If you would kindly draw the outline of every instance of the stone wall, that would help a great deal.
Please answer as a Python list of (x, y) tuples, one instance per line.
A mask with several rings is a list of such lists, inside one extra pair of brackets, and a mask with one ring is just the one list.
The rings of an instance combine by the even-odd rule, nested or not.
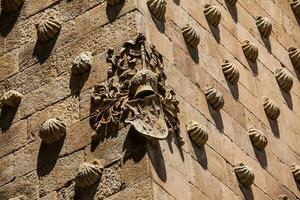
[[(167, 0), (165, 20), (159, 20), (150, 13), (145, 0), (127, 0), (114, 6), (108, 6), (106, 0), (61, 0), (31, 1), (25, 0), (24, 4), (15, 12), (8, 14), (1, 12), (0, 21), (0, 94), (13, 90), (23, 93), (23, 97), (17, 109), (9, 112), (1, 110), (0, 124), (1, 128), (0, 141), (0, 199), (20, 198), (53, 200), (74, 199), (207, 199), (215, 200), (248, 199), (262, 200), (277, 199), (279, 195), (286, 195), (293, 200), (300, 199), (300, 191), (291, 169), (292, 164), (300, 165), (300, 130), (299, 119), (300, 99), (299, 70), (294, 68), (288, 53), (290, 47), (300, 48), (299, 22), (287, 0), (238, 0), (236, 6), (231, 6), (223, 0)], [(166, 77), (166, 88), (175, 90), (180, 109), (180, 134), (185, 144), (180, 147), (173, 132), (165, 141), (151, 142), (132, 134), (128, 126), (112, 131), (96, 142), (92, 141), (93, 130), (90, 119), (91, 112), (91, 99), (95, 86), (107, 80), (107, 50), (112, 47), (118, 52), (126, 41), (135, 39), (139, 31), (145, 35), (147, 43), (152, 43), (163, 57)], [(76, 188), (75, 177), (79, 166), (86, 162), (90, 163), (96, 159), (100, 160), (104, 167), (100, 181), (86, 189)], [(60, 118), (66, 126), (66, 137), (54, 144), (48, 146), (42, 142), (39, 134), (42, 123), (51, 118)], [(50, 17), (55, 17), (62, 27), (58, 35), (48, 42), (38, 42), (35, 25)], [(208, 139), (204, 147), (198, 147), (188, 136), (186, 124), (191, 120), (199, 122), (208, 133)], [(93, 62), (90, 70), (81, 76), (73, 76), (71, 69), (74, 60), (81, 52), (92, 52)], [(237, 179), (234, 169), (239, 162), (252, 168), (255, 178), (251, 188), (244, 187)], [(224, 101), (223, 109), (216, 111), (207, 103), (205, 95), (206, 86), (212, 86), (222, 93)], [(293, 80), (293, 86), (290, 92), (285, 92), (279, 85), (274, 77), (275, 69), (287, 68)], [(239, 72), (239, 80), (236, 86), (227, 81), (220, 66), (224, 59), (234, 63)], [(218, 27), (210, 26), (204, 15), (204, 3), (210, 3), (218, 7), (222, 17)], [(264, 133), (269, 145), (262, 151), (258, 151), (252, 144), (247, 131), (251, 128), (255, 128)], [(180, 29), (187, 24), (192, 25), (200, 37), (200, 44), (195, 49), (186, 43)], [(268, 17), (272, 23), (272, 34), (267, 38), (261, 37), (255, 22), (255, 16)], [(263, 97), (268, 97), (277, 104), (281, 112), (277, 120), (270, 120), (265, 113), (263, 105)], [(244, 40), (248, 40), (257, 46), (259, 54), (256, 62), (247, 60), (241, 46)]]

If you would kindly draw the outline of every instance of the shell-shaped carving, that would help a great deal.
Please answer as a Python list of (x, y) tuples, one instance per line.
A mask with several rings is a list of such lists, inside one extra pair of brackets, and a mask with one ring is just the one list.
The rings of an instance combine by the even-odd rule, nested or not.
[(1, 3), (2, 10), (7, 13), (15, 12), (17, 10), (21, 7), (24, 1), (25, 0), (2, 0)]
[(282, 194), (278, 196), (277, 199), (278, 200), (289, 200), (288, 196), (284, 194)]
[(196, 48), (198, 45), (200, 41), (200, 37), (196, 30), (195, 29), (195, 28), (188, 24), (186, 25), (181, 29), (182, 33), (183, 36), (185, 40), (191, 47)]
[(11, 90), (5, 93), (4, 94), (1, 98), (0, 105), (1, 105), (0, 107), (2, 107), (6, 106), (14, 108), (18, 106), (20, 103), (23, 97), (24, 96), (20, 93), (14, 90)]
[(237, 0), (226, 0), (226, 1), (229, 5), (234, 6), (237, 2)]
[(124, 0), (106, 0), (108, 5), (112, 5), (111, 6), (118, 4)]
[(258, 150), (262, 151), (261, 150), (265, 149), (266, 145), (267, 147), (268, 141), (267, 139), (262, 132), (254, 128), (251, 128), (249, 131), (249, 136), (251, 141), (254, 147), (255, 146)]
[(27, 197), (23, 195), (20, 196), (8, 199), (11, 200), (27, 200)]
[(167, 4), (165, 0), (147, 0), (147, 4), (149, 9), (152, 14), (153, 15), (158, 19), (163, 19), (166, 11), (166, 4)]
[(254, 44), (247, 40), (245, 40), (242, 45), (242, 48), (245, 55), (247, 59), (253, 62), (255, 62), (258, 57), (258, 49)]
[(238, 70), (236, 66), (232, 63), (231, 63), (227, 60), (223, 60), (222, 64), (221, 65), (222, 69), (226, 79), (231, 83), (231, 84), (236, 85), (239, 79), (240, 75)]
[(300, 17), (300, 0), (290, 0), (290, 4), (293, 10), (297, 17)]
[(52, 17), (50, 17), (50, 18), (41, 22), (40, 24), (36, 25), (37, 31), (38, 40), (42, 42), (48, 41), (55, 37), (59, 32), (61, 28), (61, 24), (55, 19)]
[(291, 89), (293, 85), (293, 79), (289, 71), (285, 68), (280, 68), (282, 69), (276, 69), (275, 72), (275, 76), (277, 81), (280, 86), (284, 91), (289, 92)]
[(57, 142), (63, 138), (65, 136), (66, 132), (66, 125), (60, 119), (56, 118), (53, 118), (49, 119), (43, 123), (40, 129), (40, 137), (45, 144), (52, 144)]
[(209, 87), (205, 90), (205, 94), (207, 102), (211, 105), (213, 109), (218, 110), (220, 110), (224, 105), (224, 101), (223, 96), (221, 92), (215, 88), (211, 87)]
[(208, 139), (208, 134), (206, 130), (197, 122), (193, 121), (189, 121), (186, 125), (187, 133), (188, 131), (189, 136), (193, 142), (194, 141), (198, 146), (204, 146)]
[(294, 176), (295, 180), (299, 183), (300, 183), (300, 166), (295, 164), (292, 164), (291, 168), (293, 176)]
[(83, 188), (87, 188), (92, 185), (99, 180), (102, 174), (103, 170), (104, 167), (101, 165), (99, 161), (95, 161), (91, 164), (92, 163), (82, 163), (79, 167), (75, 176), (75, 183), (77, 187)]
[(79, 75), (84, 73), (90, 69), (93, 61), (93, 58), (91, 52), (83, 52), (85, 53), (81, 53), (78, 57), (77, 56), (73, 62), (72, 69), (72, 73), (75, 75)]
[(204, 13), (207, 20), (211, 25), (216, 27), (220, 23), (221, 17), (221, 13), (217, 6), (216, 6), (209, 4), (205, 4), (204, 7)]
[(242, 163), (239, 164), (239, 165), (234, 168), (235, 173), (239, 181), (246, 187), (250, 187), (253, 183), (255, 178), (254, 174), (252, 170), (249, 166), (247, 166)]
[(267, 37), (269, 37), (272, 31), (272, 24), (269, 18), (265, 17), (259, 16), (256, 19), (256, 23), (257, 27), (260, 32), (262, 36)]
[(270, 99), (266, 97), (265, 97), (263, 101), (263, 105), (265, 112), (270, 119), (274, 120), (278, 118), (280, 114), (280, 110), (278, 106)]
[(293, 47), (292, 47), (288, 49), (289, 55), (292, 63), (294, 67), (299, 69), (300, 67), (300, 49), (297, 49)]

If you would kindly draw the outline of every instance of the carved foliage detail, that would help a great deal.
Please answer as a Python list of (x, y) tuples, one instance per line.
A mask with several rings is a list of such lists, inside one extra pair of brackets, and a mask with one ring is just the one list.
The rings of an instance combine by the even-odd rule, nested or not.
[(147, 0), (147, 4), (151, 13), (158, 19), (163, 19), (166, 11), (166, 4), (167, 4), (165, 0)]
[(292, 173), (296, 181), (300, 184), (300, 166), (295, 164), (294, 163), (291, 167)]
[(4, 94), (1, 98), (0, 103), (0, 107), (2, 107), (6, 106), (14, 108), (18, 106), (20, 104), (21, 100), (23, 97), (24, 96), (20, 93), (14, 90), (11, 90), (5, 93)]
[(83, 52), (85, 53), (81, 53), (78, 57), (77, 56), (73, 62), (72, 69), (72, 73), (75, 75), (79, 75), (84, 73), (90, 69), (92, 64), (93, 60), (92, 54), (89, 52)]
[(258, 16), (256, 19), (256, 24), (262, 36), (267, 37), (271, 34), (272, 30), (272, 24), (270, 20), (266, 17)]
[(262, 132), (254, 128), (251, 128), (249, 131), (249, 136), (253, 145), (254, 146), (259, 150), (264, 150), (268, 143), (268, 141), (267, 139)]
[(253, 62), (255, 62), (258, 56), (258, 49), (254, 44), (247, 40), (245, 40), (242, 45), (242, 48), (247, 59), (248, 59)]
[(207, 20), (212, 26), (218, 26), (219, 22), (220, 24), (221, 17), (221, 13), (217, 6), (211, 5), (209, 4), (205, 4), (204, 7), (204, 13)]
[(242, 163), (241, 163), (235, 167), (234, 170), (237, 177), (240, 182), (246, 187), (250, 187), (253, 183), (255, 178), (254, 174), (252, 170), (249, 166), (247, 166)]
[(55, 19), (52, 17), (50, 17), (50, 18), (41, 22), (40, 24), (36, 25), (38, 38), (39, 41), (44, 42), (50, 40), (56, 36), (59, 32), (61, 28), (61, 24)]
[(294, 67), (299, 69), (300, 67), (300, 49), (297, 49), (293, 47), (292, 47), (288, 49), (289, 55), (292, 63)]
[(104, 167), (99, 163), (101, 162), (97, 160), (92, 163), (82, 163), (77, 170), (77, 172), (75, 176), (75, 182), (77, 187), (83, 188), (87, 188), (97, 182), (101, 177), (103, 170)]
[(15, 12), (17, 10), (21, 7), (24, 1), (25, 0), (2, 0), (1, 3), (2, 10), (7, 13)]
[(274, 120), (278, 118), (280, 114), (280, 110), (278, 106), (270, 99), (266, 97), (265, 97), (263, 101), (263, 105), (265, 112), (270, 119)]
[(222, 64), (221, 65), (222, 69), (226, 79), (231, 83), (231, 84), (236, 85), (239, 79), (239, 77), (240, 75), (238, 70), (236, 66), (232, 63), (231, 63), (227, 60), (223, 60)]
[(296, 15), (296, 16), (300, 17), (300, 0), (290, 0), (290, 4), (293, 10)]
[(219, 110), (224, 106), (224, 102), (223, 95), (220, 91), (215, 88), (211, 87), (208, 87), (205, 91), (206, 100), (207, 100), (210, 105), (211, 105), (213, 109), (218, 110)]
[(107, 4), (112, 6), (117, 4), (123, 1), (124, 0), (106, 0), (107, 2)]
[(197, 122), (193, 121), (189, 121), (186, 125), (187, 133), (188, 131), (189, 136), (193, 142), (194, 141), (198, 146), (204, 146), (208, 139), (208, 134), (206, 130)]
[(65, 125), (60, 119), (56, 118), (51, 118), (43, 123), (40, 129), (40, 137), (45, 144), (52, 144), (57, 142), (63, 138), (66, 134), (66, 127)]
[(226, 1), (229, 5), (234, 6), (237, 2), (237, 0), (226, 0)]
[(196, 30), (195, 29), (195, 28), (188, 24), (186, 25), (181, 29), (183, 36), (185, 40), (191, 47), (196, 48), (198, 45), (200, 41), (200, 37)]
[(285, 91), (288, 92), (290, 91), (293, 85), (293, 79), (289, 71), (285, 68), (280, 68), (282, 69), (276, 69), (275, 74), (276, 79), (281, 88)]

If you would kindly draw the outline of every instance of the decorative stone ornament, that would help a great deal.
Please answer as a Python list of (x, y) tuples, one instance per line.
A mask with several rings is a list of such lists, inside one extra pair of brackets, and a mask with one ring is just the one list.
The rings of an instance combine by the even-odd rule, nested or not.
[(220, 23), (221, 17), (221, 13), (217, 6), (212, 5), (208, 4), (205, 4), (204, 7), (204, 13), (207, 20), (211, 25), (216, 27)]
[(289, 71), (285, 68), (280, 68), (282, 69), (276, 69), (275, 72), (275, 76), (277, 81), (280, 86), (285, 92), (289, 92), (291, 89), (293, 85), (293, 79)]
[(102, 166), (98, 160), (97, 160), (92, 163), (82, 163), (77, 170), (77, 172), (75, 176), (75, 185), (80, 188), (87, 188), (94, 184), (95, 183), (101, 178), (103, 171), (104, 167)]
[(236, 66), (232, 63), (231, 63), (227, 60), (223, 60), (222, 65), (221, 63), (222, 70), (225, 76), (225, 77), (231, 84), (236, 85), (237, 85), (239, 78), (240, 75), (238, 70)]
[(270, 119), (274, 120), (278, 118), (280, 114), (280, 110), (278, 106), (270, 99), (266, 97), (265, 97), (263, 101), (263, 105), (265, 112)]
[(242, 48), (245, 55), (247, 59), (253, 62), (255, 62), (257, 60), (258, 56), (258, 49), (254, 44), (247, 40), (245, 40), (242, 44)]
[(1, 6), (3, 11), (7, 13), (11, 13), (17, 11), (22, 5), (24, 1), (25, 0), (1, 0)]
[(284, 195), (286, 194), (282, 194), (278, 196), (277, 199), (278, 200), (289, 200), (288, 196)]
[(166, 4), (167, 4), (165, 0), (147, 0), (147, 4), (149, 9), (153, 16), (155, 16), (157, 19), (162, 20), (164, 18), (166, 10)]
[(186, 125), (187, 133), (188, 131), (189, 136), (193, 142), (195, 142), (196, 145), (200, 147), (205, 145), (208, 139), (208, 134), (206, 130), (197, 122), (193, 121), (189, 121)]
[(20, 103), (23, 97), (24, 96), (20, 93), (14, 90), (11, 90), (5, 93), (4, 94), (1, 98), (0, 103), (0, 107), (2, 107), (6, 106), (14, 108), (17, 107)]
[(292, 164), (291, 168), (292, 172), (293, 175), (296, 181), (300, 184), (300, 166), (295, 164)]
[(108, 5), (113, 6), (117, 4), (118, 4), (124, 0), (106, 0)]
[(96, 134), (93, 138), (97, 138), (96, 135), (107, 133), (107, 128), (112, 126), (121, 127), (124, 125), (130, 125), (135, 132), (150, 140), (162, 140), (168, 137), (170, 132), (174, 133), (179, 144), (184, 144), (179, 134), (179, 121), (178, 116), (179, 110), (178, 103), (174, 90), (165, 90), (165, 83), (166, 77), (164, 73), (163, 56), (156, 50), (154, 45), (146, 45), (146, 40), (143, 34), (139, 33), (135, 40), (125, 42), (119, 53), (115, 53), (113, 49), (109, 49), (107, 53), (107, 62), (111, 64), (108, 70), (108, 76), (106, 82), (99, 84), (94, 87), (94, 93), (92, 97), (92, 106), (97, 110), (92, 115), (91, 121), (95, 130)]
[(219, 110), (224, 106), (224, 101), (223, 96), (221, 92), (215, 88), (211, 87), (207, 87), (205, 91), (205, 94), (207, 102), (212, 106), (212, 108), (218, 111)]
[(59, 32), (61, 28), (61, 24), (55, 19), (52, 17), (50, 17), (50, 18), (41, 22), (40, 24), (36, 25), (37, 31), (38, 40), (42, 42), (45, 42), (50, 40), (56, 36)]
[(227, 3), (231, 6), (235, 6), (235, 5), (237, 2), (237, 0), (226, 0)]
[(254, 174), (252, 170), (249, 166), (247, 166), (242, 163), (241, 163), (235, 167), (234, 170), (237, 177), (240, 182), (246, 187), (250, 187), (253, 183), (255, 178)]
[(269, 37), (272, 31), (272, 24), (269, 18), (260, 16), (256, 17), (256, 24), (258, 29), (263, 37)]
[(51, 118), (43, 123), (40, 129), (40, 137), (45, 144), (52, 144), (57, 142), (63, 138), (66, 134), (66, 126), (60, 119), (56, 118)]
[(90, 70), (93, 60), (93, 58), (91, 52), (83, 52), (85, 53), (81, 53), (78, 57), (77, 56), (73, 62), (72, 69), (72, 73), (75, 75), (80, 75), (84, 73), (89, 70)]
[(290, 4), (294, 12), (297, 17), (300, 17), (300, 0), (290, 0)]
[(195, 29), (195, 28), (188, 24), (186, 25), (181, 29), (182, 33), (183, 36), (185, 40), (191, 47), (196, 48), (198, 45), (200, 41), (200, 37), (196, 30)]
[(292, 63), (294, 67), (299, 69), (300, 67), (300, 49), (297, 49), (293, 47), (292, 47), (288, 49), (289, 55)]
[(251, 141), (254, 147), (255, 146), (259, 151), (264, 150), (268, 143), (268, 140), (267, 139), (262, 132), (254, 128), (251, 128), (249, 131), (249, 136)]

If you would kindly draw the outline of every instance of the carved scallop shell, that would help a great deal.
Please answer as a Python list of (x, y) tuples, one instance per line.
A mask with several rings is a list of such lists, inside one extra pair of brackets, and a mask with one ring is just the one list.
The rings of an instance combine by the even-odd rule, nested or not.
[(193, 121), (189, 121), (186, 125), (187, 133), (188, 131), (189, 136), (193, 142), (194, 141), (198, 146), (204, 146), (208, 139), (208, 134), (206, 130), (197, 122)]
[(200, 37), (196, 30), (195, 29), (195, 28), (188, 24), (184, 26), (181, 30), (184, 38), (187, 43), (194, 48), (196, 48), (198, 45), (200, 41)]
[(208, 4), (205, 4), (204, 7), (204, 13), (207, 20), (211, 25), (216, 27), (220, 23), (221, 17), (221, 13), (217, 6), (212, 5)]
[(209, 87), (205, 90), (205, 94), (207, 102), (211, 105), (213, 109), (218, 110), (220, 110), (224, 105), (224, 101), (223, 96), (221, 92), (215, 88), (211, 87)]
[(245, 40), (242, 45), (242, 48), (247, 59), (248, 59), (253, 62), (255, 62), (258, 57), (258, 49), (254, 44), (247, 40)]
[(294, 163), (291, 167), (292, 173), (295, 179), (299, 184), (300, 182), (300, 166), (295, 164)]
[(24, 1), (25, 0), (2, 0), (1, 3), (2, 10), (7, 13), (9, 13), (17, 11), (22, 5)]
[(280, 114), (280, 110), (278, 106), (270, 99), (266, 97), (265, 97), (263, 101), (263, 106), (265, 111), (267, 115), (270, 119), (274, 120), (278, 118)]
[(282, 194), (278, 196), (277, 199), (278, 200), (289, 200), (288, 196), (284, 195), (286, 194)]
[(40, 24), (36, 25), (37, 30), (38, 40), (44, 42), (50, 40), (56, 36), (59, 32), (61, 28), (61, 24), (52, 17), (50, 17), (50, 18), (41, 22)]
[(300, 67), (300, 49), (297, 49), (293, 47), (292, 47), (288, 49), (289, 55), (292, 63), (294, 67), (299, 69)]
[(88, 163), (82, 163), (79, 167), (75, 176), (75, 183), (77, 187), (83, 188), (87, 188), (92, 185), (100, 179), (104, 168), (100, 163), (99, 161), (94, 161), (92, 164)]
[(111, 6), (118, 4), (124, 0), (106, 0), (108, 5), (112, 5)]
[(237, 0), (226, 0), (226, 1), (229, 5), (234, 6), (237, 2)]
[(6, 106), (14, 108), (18, 106), (20, 103), (23, 97), (24, 96), (20, 93), (14, 90), (11, 90), (5, 93), (4, 94), (1, 98), (1, 99), (0, 103), (1, 107)]
[(269, 18), (260, 16), (259, 15), (256, 19), (256, 24), (262, 36), (267, 37), (269, 37), (272, 31), (272, 24)]
[(72, 69), (72, 73), (75, 75), (79, 75), (84, 73), (90, 69), (93, 61), (93, 58), (91, 52), (83, 52), (85, 53), (81, 53), (78, 57), (77, 56), (73, 62)]
[(147, 4), (149, 9), (152, 14), (153, 15), (158, 19), (162, 20), (164, 17), (166, 10), (166, 4), (167, 4), (165, 0), (147, 0)]
[(252, 170), (249, 166), (247, 166), (242, 163), (239, 164), (239, 165), (234, 168), (235, 173), (239, 181), (246, 187), (250, 187), (253, 183), (255, 178), (254, 174)]
[(251, 128), (249, 131), (249, 136), (251, 141), (254, 147), (255, 146), (258, 150), (262, 151), (261, 150), (265, 149), (266, 145), (267, 147), (268, 142), (267, 138), (264, 136), (262, 132), (254, 128)]
[(51, 118), (43, 123), (40, 129), (40, 137), (45, 144), (52, 144), (57, 142), (63, 138), (66, 134), (66, 127), (65, 125), (60, 119), (56, 118)]
[(238, 70), (236, 66), (232, 63), (231, 63), (227, 60), (223, 60), (222, 64), (221, 65), (222, 69), (226, 79), (231, 83), (231, 84), (236, 85), (239, 79), (239, 77), (240, 75)]
[(285, 68), (280, 68), (282, 69), (276, 69), (275, 72), (275, 76), (277, 81), (280, 86), (284, 91), (289, 92), (291, 89), (293, 85), (293, 79), (289, 71)]
[(290, 0), (290, 4), (294, 12), (297, 17), (300, 17), (300, 0)]

